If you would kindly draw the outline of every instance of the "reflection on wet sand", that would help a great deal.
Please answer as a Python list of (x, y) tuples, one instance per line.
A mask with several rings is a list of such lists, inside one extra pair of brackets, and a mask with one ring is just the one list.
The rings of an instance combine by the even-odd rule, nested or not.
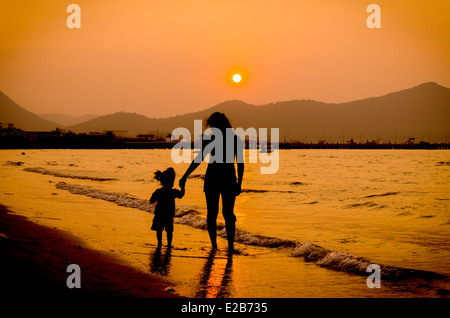
[(170, 247), (165, 250), (164, 256), (161, 251), (161, 247), (157, 247), (152, 255), (150, 255), (150, 272), (159, 274), (163, 276), (168, 276), (170, 272), (171, 249)]
[(209, 255), (200, 275), (198, 288), (195, 297), (202, 298), (223, 298), (230, 297), (231, 293), (230, 291), (232, 276), (232, 259), (233, 255), (230, 253), (226, 259), (222, 257), (216, 257), (217, 249), (212, 249)]

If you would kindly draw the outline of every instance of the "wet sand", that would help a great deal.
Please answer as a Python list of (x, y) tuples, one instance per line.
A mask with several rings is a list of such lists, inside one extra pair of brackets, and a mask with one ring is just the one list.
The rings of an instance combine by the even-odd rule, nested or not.
[[(159, 277), (141, 272), (126, 265), (120, 260), (86, 248), (82, 241), (63, 231), (53, 229), (28, 221), (25, 217), (15, 214), (4, 206), (0, 205), (0, 254), (1, 258), (0, 267), (1, 273), (8, 273), (2, 277), (2, 290), (7, 296), (58, 297), (75, 296), (98, 297), (114, 297), (171, 298), (180, 296), (164, 290), (171, 285)], [(81, 269), (81, 288), (68, 289), (66, 281), (70, 273), (66, 273), (66, 269), (69, 264), (78, 264)]]

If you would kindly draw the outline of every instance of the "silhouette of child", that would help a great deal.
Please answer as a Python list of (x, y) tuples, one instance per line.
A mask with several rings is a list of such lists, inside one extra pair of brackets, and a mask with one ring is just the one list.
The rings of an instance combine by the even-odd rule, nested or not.
[(152, 195), (150, 199), (150, 203), (156, 203), (153, 221), (151, 229), (157, 232), (158, 247), (162, 247), (162, 233), (165, 228), (167, 234), (167, 246), (170, 247), (172, 242), (173, 232), (173, 222), (175, 211), (175, 198), (182, 198), (186, 192), (184, 186), (179, 190), (173, 188), (175, 177), (175, 170), (171, 167), (162, 172), (158, 170), (154, 174), (156, 180), (160, 181), (162, 187), (156, 190)]

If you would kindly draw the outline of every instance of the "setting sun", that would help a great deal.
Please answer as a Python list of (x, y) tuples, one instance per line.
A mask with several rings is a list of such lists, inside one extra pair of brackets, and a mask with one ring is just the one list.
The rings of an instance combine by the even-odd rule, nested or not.
[(240, 88), (245, 87), (248, 82), (250, 78), (249, 73), (247, 69), (239, 65), (235, 65), (230, 67), (229, 67), (227, 71), (224, 73), (224, 83), (234, 88)]

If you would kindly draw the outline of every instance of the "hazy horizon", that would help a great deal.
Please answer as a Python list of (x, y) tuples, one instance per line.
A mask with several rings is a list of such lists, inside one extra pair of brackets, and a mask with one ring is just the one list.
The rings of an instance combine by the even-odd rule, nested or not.
[[(54, 115), (60, 115), (69, 117), (73, 119), (79, 119), (87, 116), (100, 117), (114, 114), (119, 113), (132, 113), (140, 115), (153, 119), (163, 119), (172, 117), (177, 116), (182, 116), (191, 113), (196, 112), (200, 112), (228, 102), (237, 101), (253, 106), (263, 106), (280, 103), (295, 101), (313, 101), (318, 103), (322, 103), (334, 105), (337, 105), (354, 102), (366, 99), (382, 97), (393, 93), (409, 89), (425, 84), (429, 83), (433, 83), (446, 88), (450, 88), (435, 82), (424, 82), (419, 84), (394, 91), (388, 92), (384, 94), (375, 96), (369, 96), (358, 99), (351, 100), (339, 102), (326, 102), (319, 100), (304, 98), (300, 98), (288, 100), (269, 101), (269, 102), (262, 104), (253, 104), (243, 100), (235, 99), (224, 100), (220, 102), (215, 103), (193, 111), (187, 111), (183, 113), (161, 117), (152, 117), (145, 114), (140, 113), (132, 111), (123, 110), (119, 110), (112, 112), (100, 114), (88, 113), (78, 115), (74, 115), (67, 113), (63, 112), (41, 113), (34, 113), (43, 118), (48, 119)], [(28, 111), (30, 111), (26, 106), (18, 104), (22, 107)], [(15, 103), (15, 100), (2, 91), (5, 95), (12, 99)]]
[[(261, 104), (256, 104), (250, 103), (244, 100), (234, 99), (229, 99), (214, 103), (211, 105), (196, 109), (195, 111), (187, 111), (184, 113), (162, 117), (152, 117), (141, 113), (123, 110), (118, 110), (112, 113), (96, 114), (88, 113), (90, 114), (73, 115), (59, 112), (55, 113), (37, 114), (38, 116), (45, 115), (50, 115), (57, 114), (69, 116), (78, 118), (91, 115), (99, 117), (116, 113), (126, 112), (127, 113), (136, 113), (151, 118), (160, 119), (167, 118), (180, 115), (185, 115), (190, 113), (195, 112), (203, 111), (221, 104), (224, 103), (234, 101), (238, 101), (254, 106), (264, 106), (270, 104), (274, 104), (284, 102), (310, 100), (320, 103), (330, 104), (334, 104), (339, 105), (339, 104), (348, 103), (370, 98), (375, 98), (384, 96), (389, 94), (408, 89), (425, 84), (430, 82), (423, 82), (418, 84), (411, 87), (406, 87), (398, 90), (387, 92), (383, 94), (375, 96), (374, 95), (360, 98), (358, 99), (349, 100), (338, 102), (326, 102), (321, 100), (317, 100), (308, 98), (299, 98), (287, 100), (276, 100)], [(438, 85), (443, 87), (450, 88), (440, 84), (441, 83), (431, 82)]]

